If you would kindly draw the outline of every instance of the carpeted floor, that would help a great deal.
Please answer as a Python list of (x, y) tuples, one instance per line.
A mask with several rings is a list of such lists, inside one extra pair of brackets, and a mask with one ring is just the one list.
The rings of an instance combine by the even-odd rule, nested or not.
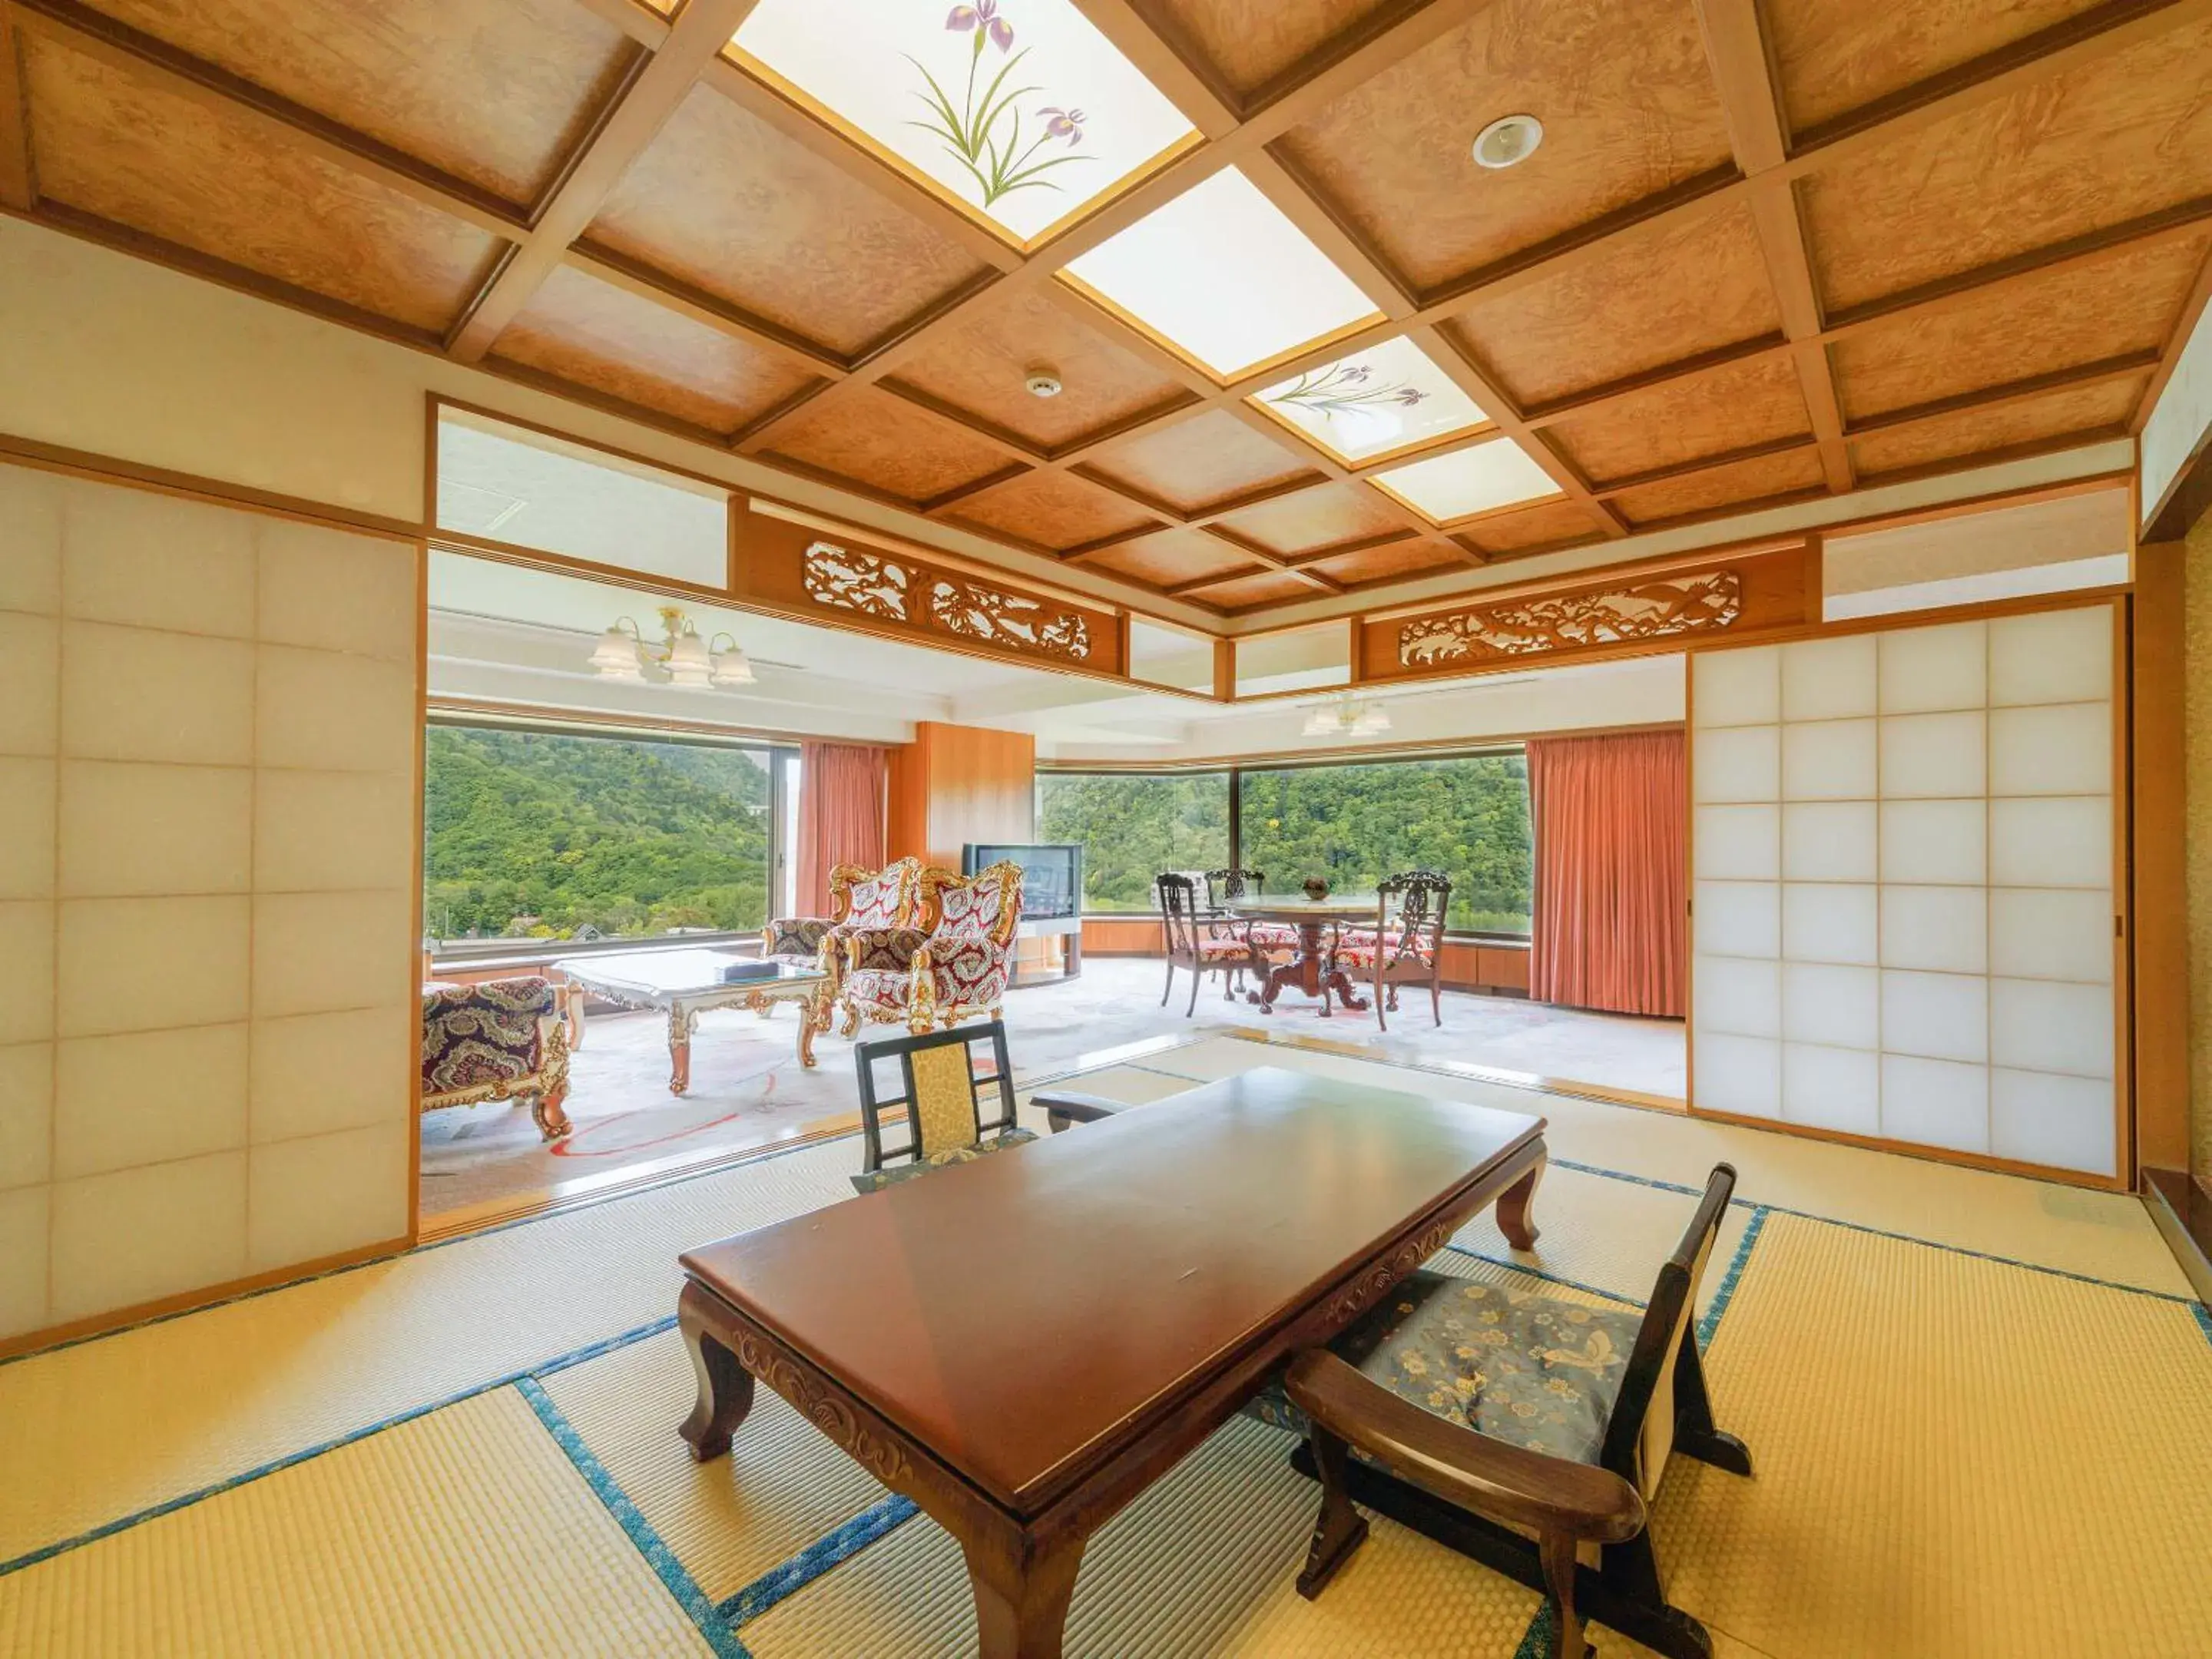
[[(763, 1659), (939, 1659), (974, 1651), (973, 1611), (952, 1543), (766, 1391), (728, 1459), (697, 1467), (672, 1434), (693, 1386), (672, 1321), (675, 1251), (709, 1236), (849, 1199), (850, 1141), (832, 1141), (4, 1364), (0, 1381), (0, 1653), (708, 1653)], [(1677, 1460), (1655, 1504), (1653, 1533), (1674, 1597), (1708, 1622), (1723, 1659), (2198, 1652), (2212, 1616), (2202, 1541), (2212, 1534), (2212, 1326), (2132, 1200), (1338, 1056), (1219, 1037), (1097, 1071), (1083, 1086), (1166, 1111), (1194, 1083), (1263, 1062), (1547, 1115), (1554, 1164), (1538, 1197), (1539, 1248), (1512, 1253), (1486, 1218), (1435, 1260), (1443, 1270), (1585, 1302), (1640, 1303), (1713, 1158), (1729, 1158), (1741, 1177), (1698, 1311), (1718, 1413), (1754, 1455), (1749, 1481)], [(1087, 1551), (1069, 1626), (1070, 1659), (1419, 1659), (1534, 1653), (1534, 1595), (1385, 1522), (1318, 1601), (1291, 1587), (1316, 1501), (1279, 1431), (1234, 1421), (1109, 1524)], [(1601, 1654), (1641, 1652), (1597, 1630)]]
[[(817, 1067), (804, 1069), (796, 1058), (797, 1012), (785, 1006), (766, 1019), (740, 1009), (708, 1011), (693, 1041), (692, 1089), (682, 1098), (669, 1094), (665, 1018), (651, 1012), (593, 1016), (572, 1063), (571, 1138), (547, 1147), (526, 1112), (502, 1103), (428, 1113), (422, 1122), (422, 1210), (431, 1218), (499, 1206), (645, 1164), (770, 1145), (858, 1111), (850, 1044), (833, 1033), (817, 1039)], [(1224, 998), (1211, 979), (1188, 1016), (1189, 975), (1176, 975), (1176, 994), (1161, 1006), (1164, 966), (1152, 958), (1091, 957), (1080, 978), (1014, 991), (1006, 1003), (1010, 1048), (1019, 1077), (1035, 1079), (1078, 1068), (1098, 1053), (1126, 1045), (1237, 1030), (1312, 1036), (1358, 1044), (1365, 1055), (1413, 1063), (1463, 1063), (1678, 1098), (1685, 1089), (1681, 1023), (1592, 1013), (1513, 999), (1444, 993), (1443, 1025), (1433, 1023), (1425, 995), (1410, 994), (1384, 1033), (1372, 1015), (1340, 1012), (1325, 1020), (1304, 997), (1285, 994), (1272, 1017)]]

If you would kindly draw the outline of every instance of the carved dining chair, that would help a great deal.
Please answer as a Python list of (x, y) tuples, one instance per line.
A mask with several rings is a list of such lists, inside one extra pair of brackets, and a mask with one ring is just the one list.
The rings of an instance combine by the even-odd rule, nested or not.
[[(862, 1194), (1036, 1139), (1036, 1133), (1018, 1126), (1016, 1100), (1003, 1021), (995, 1020), (945, 1031), (871, 1040), (854, 1047), (862, 1110), (864, 1168), (852, 1183)], [(1096, 1096), (1057, 1089), (1032, 1097), (1056, 1134), (1076, 1122), (1094, 1121), (1123, 1109), (1121, 1103)], [(905, 1108), (905, 1139), (889, 1147), (884, 1144), (881, 1113), (898, 1106)], [(896, 1060), (902, 1091), (887, 1096), (878, 1092), (877, 1065)], [(994, 1114), (986, 1119), (987, 1101)]]
[(1415, 870), (1391, 875), (1378, 884), (1378, 911), (1374, 927), (1343, 929), (1332, 949), (1333, 965), (1355, 981), (1364, 981), (1370, 986), (1379, 1027), (1387, 1031), (1386, 1010), (1396, 1012), (1399, 984), (1425, 984), (1431, 992), (1434, 1022), (1440, 1027), (1442, 948), (1452, 884), (1448, 876), (1434, 871)]
[[(1265, 872), (1256, 869), (1225, 868), (1205, 872), (1208, 908), (1220, 915), (1232, 915), (1237, 902), (1265, 890)], [(1300, 946), (1297, 930), (1287, 924), (1277, 922), (1242, 922), (1243, 935), (1261, 951), (1294, 951)], [(1235, 936), (1217, 922), (1218, 936)]]
[(1176, 968), (1185, 968), (1192, 973), (1192, 991), (1186, 1017), (1194, 1015), (1200, 981), (1206, 972), (1218, 972), (1224, 975), (1224, 994), (1233, 994), (1238, 978), (1246, 969), (1264, 972), (1267, 959), (1243, 936), (1218, 937), (1199, 910), (1199, 881), (1189, 875), (1166, 872), (1155, 878), (1168, 971), (1161, 1004), (1164, 1007), (1172, 994)]
[(1294, 1359), (1283, 1381), (1292, 1424), (1309, 1435), (1294, 1462), (1320, 1480), (1325, 1494), (1297, 1589), (1316, 1597), (1367, 1534), (1355, 1503), (1384, 1514), (1546, 1594), (1553, 1619), (1553, 1659), (1583, 1659), (1583, 1620), (1600, 1622), (1672, 1659), (1711, 1659), (1711, 1638), (1698, 1620), (1666, 1600), (1647, 1520), (1672, 1451), (1747, 1477), (1751, 1458), (1741, 1440), (1717, 1430), (1694, 1330), (1696, 1295), (1735, 1182), (1732, 1166), (1716, 1165), (1687, 1231), (1662, 1269), (1644, 1313), (1588, 1306), (1418, 1270), (1329, 1346)]

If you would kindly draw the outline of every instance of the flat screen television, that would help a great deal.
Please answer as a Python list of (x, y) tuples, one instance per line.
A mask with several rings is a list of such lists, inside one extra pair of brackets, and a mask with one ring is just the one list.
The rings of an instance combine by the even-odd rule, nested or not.
[(963, 848), (963, 874), (972, 875), (994, 863), (1011, 860), (1024, 871), (1021, 915), (1024, 920), (1076, 918), (1081, 909), (1083, 844), (967, 844)]

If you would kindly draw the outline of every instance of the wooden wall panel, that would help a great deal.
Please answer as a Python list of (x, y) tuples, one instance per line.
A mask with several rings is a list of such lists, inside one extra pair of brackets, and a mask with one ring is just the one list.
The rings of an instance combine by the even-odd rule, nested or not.
[(2132, 980), (2136, 997), (2133, 1060), (2138, 1162), (2145, 1166), (2185, 1170), (2190, 1167), (2191, 1087), (2189, 921), (2186, 895), (2187, 745), (2185, 695), (2186, 630), (2185, 544), (2164, 542), (2137, 548), (2131, 615), (2132, 833)]
[(1157, 521), (1125, 499), (1065, 472), (1037, 470), (961, 501), (951, 516), (1036, 545), (1059, 550), (1135, 531)]
[(2008, 0), (1999, 5), (1979, 0), (1914, 0), (1904, 5), (1869, 5), (1863, 0), (1793, 0), (1761, 9), (1773, 55), (1779, 92), (1790, 126), (1801, 132), (2095, 7), (2099, 0)]
[(1216, 410), (1107, 450), (1089, 464), (1092, 471), (1184, 512), (1196, 512), (1310, 471), (1278, 445), (1249, 428), (1234, 414)]
[(1852, 421), (2163, 345), (2212, 242), (2212, 235), (2173, 236), (2001, 285), (1972, 301), (1866, 325), (1838, 339), (1830, 349), (1844, 416)]
[(2124, 429), (2140, 398), (2143, 380), (2139, 378), (2064, 391), (2028, 401), (1955, 414), (1869, 433), (1851, 439), (1852, 460), (1864, 478), (1986, 452), (2059, 440), (2074, 434), (2114, 434)]
[[(2212, 62), (2212, 23), (2202, 23), (2150, 40), (1865, 149), (1806, 180), (1801, 194), (1821, 295), (1832, 312), (2005, 258), (2212, 192), (2212, 127), (2203, 65)], [(2198, 73), (2174, 73), (2179, 64), (2198, 65)]]
[(1086, 916), (1082, 924), (1083, 949), (1087, 955), (1125, 955), (1160, 956), (1164, 951), (1161, 923), (1139, 916), (1130, 918)]
[(1668, 382), (1561, 422), (1549, 432), (1586, 476), (1603, 481), (1622, 479), (1699, 459), (1811, 432), (1798, 372), (1790, 357), (1775, 355), (1747, 360)]
[[(1730, 161), (1729, 138), (1694, 12), (1688, 0), (1644, 0), (1626, 7), (1599, 0), (1498, 0), (1462, 27), (1352, 91), (1281, 141), (1285, 149), (1349, 223), (1419, 288), (1429, 289)], [(1490, 118), (1527, 109), (1547, 121), (1541, 157), (1534, 165), (1486, 173), (1468, 155), (1473, 135)]]
[(612, 94), (635, 51), (621, 31), (570, 0), (378, 0), (372, 6), (333, 0), (100, 0), (100, 11), (522, 206), (534, 204)]
[(785, 357), (568, 267), (556, 268), (519, 317), (498, 337), (495, 355), (645, 407), (660, 410), (712, 431), (730, 432), (812, 383), (815, 377)]
[(1034, 836), (1035, 739), (1031, 734), (926, 721), (916, 724), (915, 742), (894, 751), (890, 778), (889, 854), (893, 858), (914, 856), (957, 871), (966, 843), (988, 842), (1023, 842)]
[(702, 88), (692, 91), (641, 159), (627, 173), (590, 228), (589, 237), (841, 353), (854, 353), (980, 274), (982, 267), (956, 244), (893, 207), (845, 172), (780, 134), (719, 93)]
[(1157, 0), (1156, 13), (1188, 39), (1221, 79), (1239, 94), (1249, 94), (1293, 68), (1300, 60), (1390, 4), (1392, 0)]
[[(1079, 322), (1066, 307), (1042, 293), (1014, 291), (995, 295), (975, 320), (954, 326), (897, 369), (897, 379), (943, 403), (972, 413), (1042, 448), (1054, 449), (1144, 412), (1182, 400), (1184, 386)], [(1059, 375), (1063, 390), (1050, 398), (1037, 398), (1024, 387), (1030, 369), (1042, 367)]]
[(1000, 452), (981, 439), (939, 421), (888, 392), (870, 386), (856, 389), (830, 407), (806, 406), (778, 433), (771, 454), (820, 471), (854, 481), (909, 503), (918, 503), (993, 473), (1006, 463)]
[(1677, 223), (1477, 304), (1446, 326), (1526, 409), (1740, 343), (1780, 333), (1782, 325), (1754, 223), (1743, 201), (1729, 198), (1684, 216)]
[(325, 159), (312, 149), (271, 141), (270, 129), (255, 117), (175, 91), (41, 38), (27, 38), (26, 74), (39, 186), (43, 197), (421, 330), (441, 331), (489, 273), (495, 244), (491, 235)]

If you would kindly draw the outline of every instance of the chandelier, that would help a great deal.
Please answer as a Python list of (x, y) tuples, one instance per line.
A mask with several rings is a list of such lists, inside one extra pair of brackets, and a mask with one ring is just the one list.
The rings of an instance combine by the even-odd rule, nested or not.
[(1310, 710), (1301, 734), (1310, 737), (1343, 736), (1370, 737), (1389, 731), (1392, 727), (1389, 714), (1379, 702), (1346, 694), (1327, 703), (1315, 706)]
[(703, 640), (690, 620), (676, 606), (659, 607), (664, 639), (656, 642), (645, 641), (636, 623), (629, 617), (619, 617), (601, 635), (589, 663), (602, 678), (632, 683), (669, 684), (698, 689), (732, 689), (753, 684), (756, 678), (745, 652), (726, 631)]

